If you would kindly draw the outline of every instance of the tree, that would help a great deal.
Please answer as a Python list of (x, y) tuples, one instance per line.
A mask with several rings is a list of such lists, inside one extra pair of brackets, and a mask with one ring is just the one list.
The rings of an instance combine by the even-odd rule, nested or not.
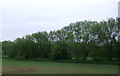
[(48, 34), (46, 31), (34, 33), (31, 35), (26, 35), (25, 37), (21, 38), (17, 38), (14, 42), (8, 41), (2, 41), (3, 45), (2, 47), (5, 55), (9, 55), (11, 57), (19, 56), (23, 56), (25, 58), (37, 57), (46, 58), (51, 58), (54, 60), (66, 59), (70, 59), (74, 58), (79, 61), (81, 58), (83, 62), (87, 60), (87, 57), (91, 57), (95, 60), (102, 61), (119, 61), (120, 59), (119, 51), (120, 47), (120, 18), (114, 19), (115, 18), (111, 18), (106, 21), (102, 21), (98, 23), (97, 21), (86, 21), (88, 20), (82, 21), (77, 21), (76, 23), (72, 23), (68, 26), (64, 27), (63, 28), (56, 31), (50, 31)]
[(15, 54), (15, 56), (21, 56), (25, 58), (26, 60), (26, 58), (30, 58), (37, 57), (38, 53), (38, 51), (37, 46), (35, 42), (31, 40), (22, 38), (22, 39), (19, 38), (15, 40), (14, 50), (12, 51), (15, 51), (10, 54), (16, 53)]
[(67, 46), (66, 42), (57, 41), (51, 49), (51, 51), (50, 55), (51, 59), (56, 60), (67, 59), (68, 58), (67, 51)]
[(51, 50), (52, 45), (50, 41), (47, 41), (42, 44), (43, 48), (42, 46), (43, 53), (42, 54), (43, 56), (41, 57), (45, 58), (49, 58)]
[(43, 58), (44, 56), (44, 49), (43, 48), (45, 43), (48, 42), (48, 33), (46, 32), (40, 32), (32, 34), (32, 38), (33, 40), (37, 45), (37, 46), (39, 53), (39, 57)]
[(75, 58), (77, 60), (81, 59), (79, 58), (82, 57), (82, 49), (80, 43), (76, 42), (69, 42), (68, 45), (68, 50), (69, 56), (72, 58), (70, 59)]
[(4, 41), (2, 42), (2, 46), (3, 54), (6, 55), (10, 55), (11, 51), (13, 51), (13, 47), (14, 43), (10, 41)]

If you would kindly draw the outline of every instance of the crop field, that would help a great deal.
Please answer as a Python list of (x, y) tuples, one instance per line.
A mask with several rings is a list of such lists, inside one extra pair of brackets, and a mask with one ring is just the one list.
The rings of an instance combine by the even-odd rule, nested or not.
[(91, 64), (75, 63), (69, 63), (53, 62), (48, 62), (32, 61), (21, 61), (9, 59), (3, 59), (3, 65), (2, 70), (3, 74), (117, 74), (118, 72), (118, 67), (117, 65), (113, 65), (99, 64)]

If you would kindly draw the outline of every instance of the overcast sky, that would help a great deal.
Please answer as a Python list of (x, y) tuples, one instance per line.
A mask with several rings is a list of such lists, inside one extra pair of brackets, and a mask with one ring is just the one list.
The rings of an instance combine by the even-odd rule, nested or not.
[(25, 35), (34, 33), (40, 31), (48, 31), (60, 29), (65, 26), (67, 26), (71, 23), (78, 21), (89, 20), (93, 20), (100, 21), (105, 20), (112, 17), (115, 18), (118, 16), (118, 1), (120, 0), (2, 0), (0, 3), (0, 28), (2, 35), (2, 37), (0, 34), (0, 40), (12, 40), (12, 41), (19, 37), (25, 36)]

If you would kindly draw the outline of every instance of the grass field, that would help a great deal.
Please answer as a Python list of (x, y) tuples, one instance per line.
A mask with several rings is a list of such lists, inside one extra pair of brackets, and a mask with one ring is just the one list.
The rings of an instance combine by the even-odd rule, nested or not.
[(116, 65), (112, 65), (96, 64), (90, 64), (74, 63), (68, 63), (52, 62), (48, 62), (32, 61), (20, 61), (9, 59), (3, 59), (3, 68), (2, 72), (5, 74), (117, 74), (118, 72), (118, 66)]

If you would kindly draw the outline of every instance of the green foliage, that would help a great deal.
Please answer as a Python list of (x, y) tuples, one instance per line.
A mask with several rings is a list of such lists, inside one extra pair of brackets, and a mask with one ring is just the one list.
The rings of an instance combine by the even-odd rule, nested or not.
[(20, 39), (19, 38), (15, 40), (14, 50), (13, 50), (12, 54), (15, 54), (15, 56), (23, 56), (25, 58), (37, 57), (38, 51), (36, 43), (34, 43), (34, 41), (27, 39), (22, 39), (24, 38)]
[(4, 55), (11, 55), (11, 51), (13, 51), (13, 49), (14, 43), (10, 41), (3, 41), (2, 44), (2, 50)]
[(24, 57), (22, 56), (17, 56), (15, 57), (14, 58), (14, 59), (19, 60), (24, 60)]
[(3, 41), (2, 44), (3, 44), (2, 49), (4, 54), (9, 56), (10, 57), (14, 57), (21, 56), (25, 59), (34, 58), (48, 59), (57, 60), (62, 60), (67, 59), (72, 60), (72, 58), (75, 58), (76, 61), (81, 62), (86, 62), (88, 57), (92, 57), (92, 60), (95, 61), (109, 61), (113, 62), (111, 61), (117, 62), (115, 61), (120, 61), (120, 50), (119, 52), (120, 46), (120, 24), (120, 19), (118, 18), (116, 19), (112, 18), (111, 18), (106, 21), (102, 21), (98, 23), (97, 21), (86, 21), (88, 20), (83, 21), (79, 21), (75, 23), (71, 23), (70, 25), (65, 27), (60, 30), (54, 31), (50, 31), (49, 33), (45, 32), (47, 31), (34, 33), (31, 35), (26, 35), (25, 37), (21, 38), (17, 38), (14, 42), (8, 41)]
[(68, 50), (70, 53), (71, 57), (73, 57), (78, 60), (82, 55), (83, 47), (79, 44), (81, 43), (73, 42), (69, 42), (68, 46), (69, 44), (68, 49)]
[(52, 45), (50, 41), (45, 41), (47, 42), (42, 43), (42, 49), (43, 53), (42, 51), (42, 57), (45, 58), (49, 58), (50, 55), (48, 54), (50, 54)]
[(53, 46), (51, 49), (51, 51), (50, 55), (53, 60), (66, 59), (67, 59), (67, 46), (66, 42), (57, 41)]

